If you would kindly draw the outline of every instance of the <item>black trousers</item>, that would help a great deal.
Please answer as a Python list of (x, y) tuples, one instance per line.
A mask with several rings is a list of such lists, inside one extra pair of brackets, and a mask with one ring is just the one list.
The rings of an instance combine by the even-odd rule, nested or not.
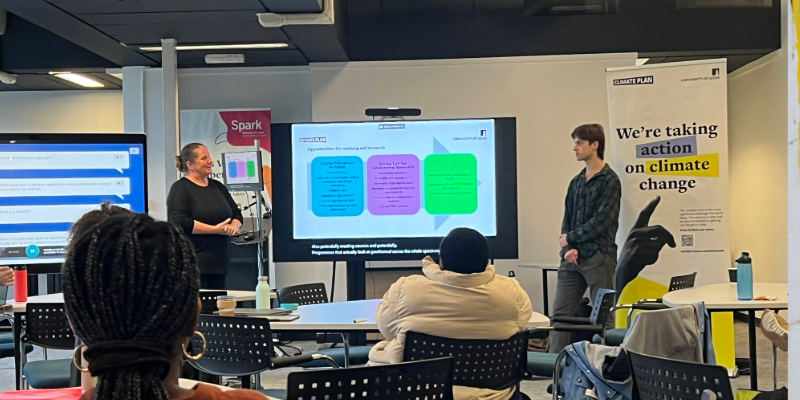
[(210, 274), (200, 273), (200, 289), (213, 289), (224, 290), (225, 288), (226, 275), (222, 274)]

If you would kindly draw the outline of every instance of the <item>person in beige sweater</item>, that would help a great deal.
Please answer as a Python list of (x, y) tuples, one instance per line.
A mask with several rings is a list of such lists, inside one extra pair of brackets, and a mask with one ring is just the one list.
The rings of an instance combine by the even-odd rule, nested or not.
[[(440, 266), (429, 257), (423, 259), (423, 274), (401, 278), (390, 287), (376, 313), (376, 319), (380, 332), (386, 339), (373, 347), (369, 355), (369, 365), (403, 363), (403, 350), (406, 333), (410, 331), (454, 339), (474, 339), (497, 340), (507, 339), (524, 329), (532, 314), (532, 307), (528, 295), (515, 280), (495, 273), (495, 267), (489, 264), (489, 249), (487, 239), (477, 231), (467, 228), (457, 228), (449, 233), (440, 244)], [(514, 388), (502, 391), (461, 387), (454, 387), (455, 400), (475, 399), (506, 400), (512, 396)]]

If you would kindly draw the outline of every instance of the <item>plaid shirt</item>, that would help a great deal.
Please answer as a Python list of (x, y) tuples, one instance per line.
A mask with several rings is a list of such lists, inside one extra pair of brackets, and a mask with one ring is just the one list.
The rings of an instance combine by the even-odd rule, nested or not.
[(563, 261), (565, 253), (572, 249), (577, 249), (580, 258), (589, 258), (598, 250), (616, 260), (617, 256), (617, 247), (615, 239), (619, 224), (618, 220), (620, 208), (621, 190), (620, 180), (615, 172), (606, 164), (601, 171), (594, 176), (587, 182), (585, 176), (586, 168), (577, 175), (570, 183), (565, 203), (565, 211), (562, 225), (561, 234), (567, 234), (568, 246), (562, 249), (560, 254)]

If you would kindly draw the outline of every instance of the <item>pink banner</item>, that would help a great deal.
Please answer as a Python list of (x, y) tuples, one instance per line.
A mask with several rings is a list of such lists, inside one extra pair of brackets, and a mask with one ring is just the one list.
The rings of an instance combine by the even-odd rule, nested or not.
[(227, 142), (234, 146), (253, 146), (256, 139), (260, 139), (260, 147), (268, 152), (271, 152), (270, 128), (271, 120), (271, 110), (260, 110), (258, 111), (220, 111), (219, 113), (227, 127)]

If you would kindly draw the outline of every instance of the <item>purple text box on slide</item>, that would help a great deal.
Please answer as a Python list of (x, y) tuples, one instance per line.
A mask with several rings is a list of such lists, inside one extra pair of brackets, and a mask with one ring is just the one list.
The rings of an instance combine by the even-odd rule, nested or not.
[(369, 212), (374, 215), (414, 215), (420, 210), (420, 166), (419, 159), (414, 155), (377, 155), (369, 158), (367, 162), (367, 200)]

